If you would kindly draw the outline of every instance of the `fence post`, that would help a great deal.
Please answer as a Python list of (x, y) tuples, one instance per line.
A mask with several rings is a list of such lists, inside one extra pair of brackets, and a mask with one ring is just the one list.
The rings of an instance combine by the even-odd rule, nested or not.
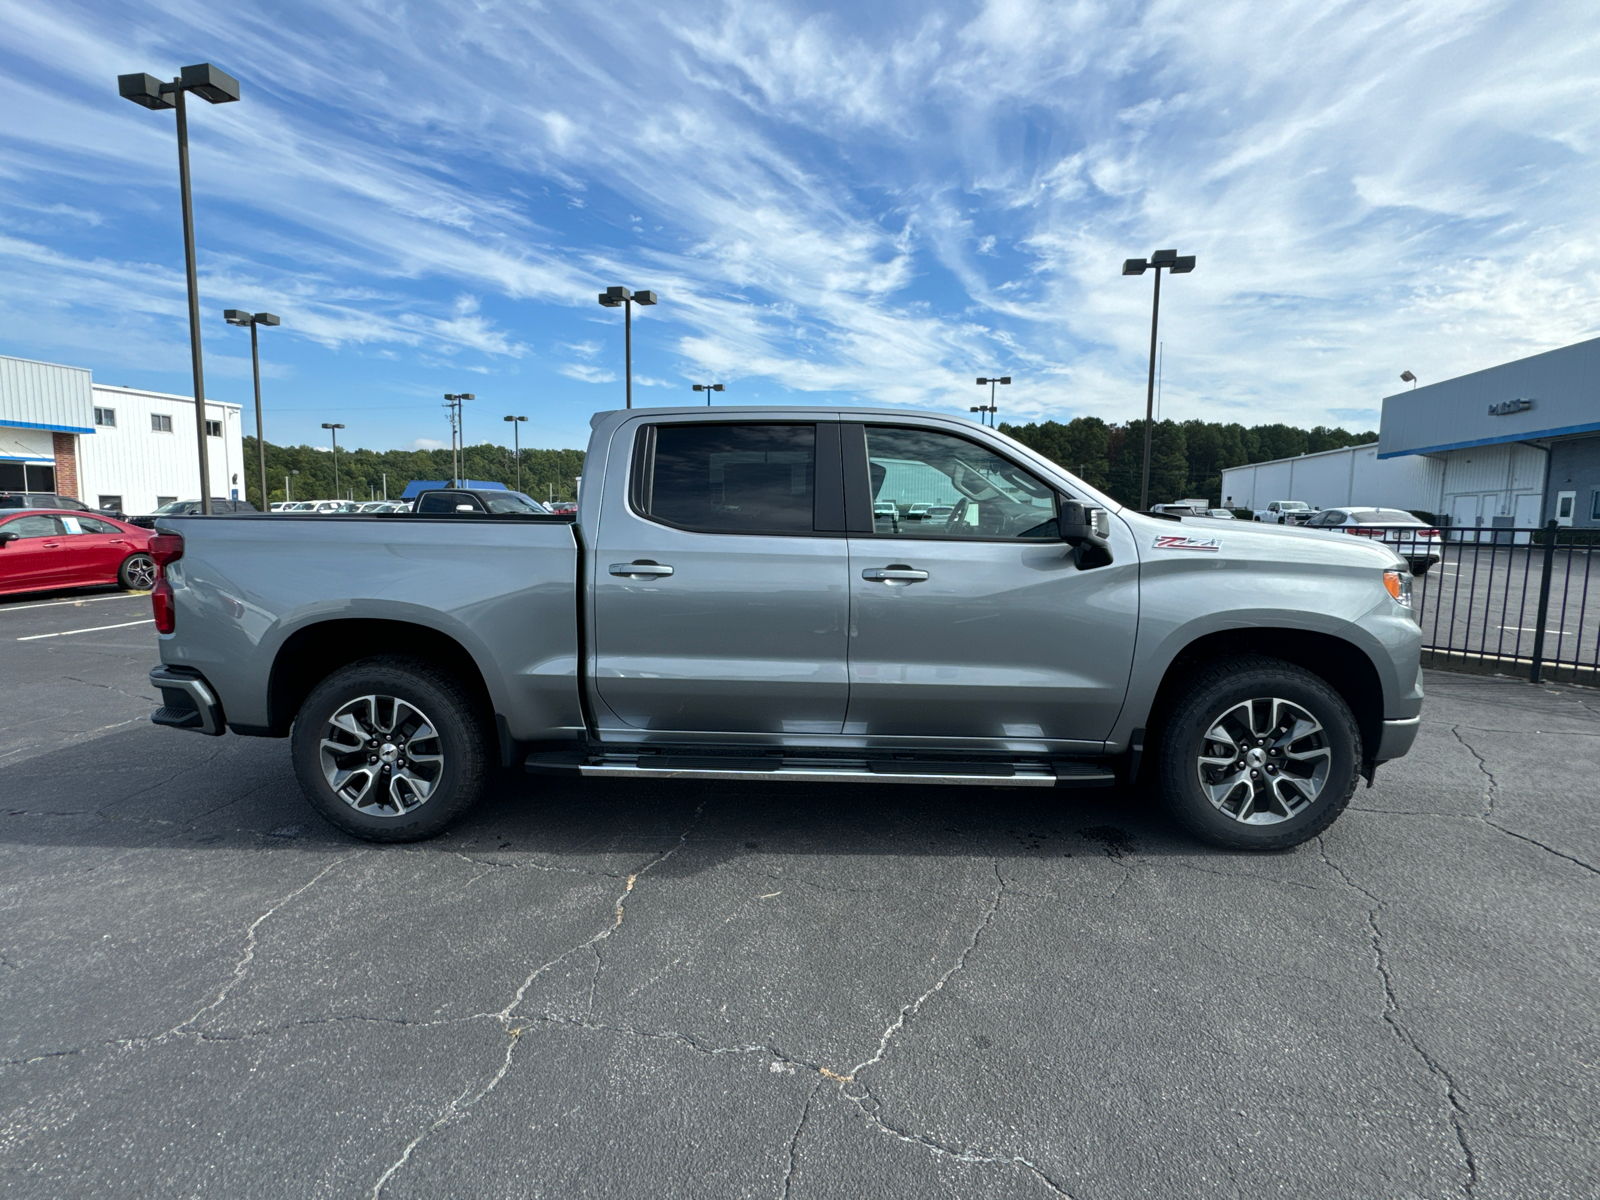
[(1553, 560), (1558, 524), (1553, 518), (1546, 524), (1542, 572), (1540, 586), (1536, 622), (1536, 630), (1529, 681), (1536, 684), (1541, 682), (1546, 624), (1548, 612)]

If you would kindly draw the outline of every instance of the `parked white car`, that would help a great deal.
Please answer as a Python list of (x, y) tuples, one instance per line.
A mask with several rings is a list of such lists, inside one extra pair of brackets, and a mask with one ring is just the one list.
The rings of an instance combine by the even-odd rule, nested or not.
[(1406, 511), (1395, 509), (1369, 508), (1328, 509), (1315, 515), (1306, 524), (1307, 528), (1321, 529), (1369, 538), (1383, 543), (1407, 561), (1414, 576), (1422, 576), (1441, 559), (1443, 542), (1439, 530)]
[(1280, 524), (1305, 524), (1317, 510), (1305, 502), (1296, 500), (1273, 500), (1265, 509), (1256, 511), (1253, 518), (1255, 521)]

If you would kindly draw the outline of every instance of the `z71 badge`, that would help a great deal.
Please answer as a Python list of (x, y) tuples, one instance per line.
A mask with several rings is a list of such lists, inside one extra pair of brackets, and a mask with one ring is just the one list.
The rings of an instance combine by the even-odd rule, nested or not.
[(1216, 552), (1220, 550), (1220, 540), (1216, 538), (1207, 538), (1179, 535), (1160, 535), (1155, 538), (1153, 545), (1156, 550), (1188, 550)]

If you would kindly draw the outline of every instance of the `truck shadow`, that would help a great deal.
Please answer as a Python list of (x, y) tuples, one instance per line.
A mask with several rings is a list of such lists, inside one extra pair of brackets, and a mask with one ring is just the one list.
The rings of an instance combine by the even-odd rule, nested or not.
[[(603, 781), (530, 776), (497, 771), (484, 801), (440, 838), (391, 849), (396, 852), (528, 856), (552, 863), (605, 856), (625, 871), (679, 848), (653, 872), (690, 875), (744, 854), (991, 857), (1229, 856), (1195, 843), (1172, 824), (1146, 789), (1068, 790), (979, 786), (861, 785), (684, 781)], [(323, 822), (300, 793), (283, 741), (229, 737), (209, 739), (138, 726), (0, 769), (0, 843), (44, 847), (298, 849), (344, 853), (359, 843)]]

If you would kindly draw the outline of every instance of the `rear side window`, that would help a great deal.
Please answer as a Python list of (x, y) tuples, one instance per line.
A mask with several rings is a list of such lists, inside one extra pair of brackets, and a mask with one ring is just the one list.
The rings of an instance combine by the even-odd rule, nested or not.
[(74, 519), (85, 533), (100, 534), (120, 534), (125, 532), (109, 522), (88, 516), (80, 516)]
[(817, 435), (813, 424), (670, 424), (643, 430), (633, 478), (633, 505), (642, 515), (677, 527), (698, 532), (746, 534), (808, 534), (813, 532), (816, 483)]
[(1352, 518), (1361, 524), (1394, 524), (1419, 525), (1423, 523), (1411, 513), (1406, 511), (1386, 509), (1376, 509), (1372, 510), (1359, 510), (1351, 513)]
[(454, 514), (459, 506), (466, 506), (475, 512), (484, 512), (484, 506), (477, 498), (469, 493), (445, 491), (437, 491), (424, 494), (421, 499), (417, 511), (424, 514)]

